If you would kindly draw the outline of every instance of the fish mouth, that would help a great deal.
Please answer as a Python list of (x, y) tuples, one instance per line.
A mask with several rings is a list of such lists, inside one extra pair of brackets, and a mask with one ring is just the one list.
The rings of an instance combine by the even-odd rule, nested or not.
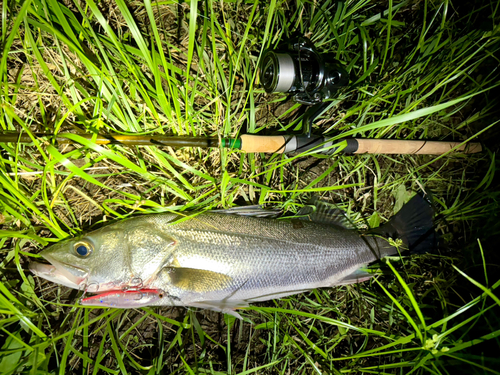
[(30, 271), (37, 276), (52, 282), (74, 289), (81, 289), (86, 283), (88, 272), (82, 268), (73, 265), (58, 261), (48, 256), (44, 256), (45, 259), (50, 262), (50, 264), (38, 262), (30, 262), (29, 267)]

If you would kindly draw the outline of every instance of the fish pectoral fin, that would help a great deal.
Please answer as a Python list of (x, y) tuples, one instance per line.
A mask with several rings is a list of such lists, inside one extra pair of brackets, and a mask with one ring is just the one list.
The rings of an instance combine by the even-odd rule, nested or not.
[(199, 293), (215, 291), (224, 289), (232, 282), (232, 278), (230, 276), (212, 271), (207, 270), (181, 267), (175, 267), (167, 266), (162, 269), (162, 271), (167, 273), (171, 283), (176, 287), (188, 291)]

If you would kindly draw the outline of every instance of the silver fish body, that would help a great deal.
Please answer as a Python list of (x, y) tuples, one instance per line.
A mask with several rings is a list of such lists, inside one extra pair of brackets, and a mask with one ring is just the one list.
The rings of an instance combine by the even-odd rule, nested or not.
[[(168, 237), (174, 239), (175, 243), (166, 263), (148, 285), (167, 291), (169, 295), (186, 305), (211, 301), (223, 301), (230, 306), (232, 302), (255, 301), (270, 299), (324, 286), (336, 285), (344, 278), (364, 265), (393, 252), (393, 248), (387, 246), (387, 241), (370, 238), (361, 238), (357, 232), (304, 221), (294, 222), (211, 213), (207, 213), (176, 225), (168, 226), (168, 218), (161, 215), (145, 218), (148, 225), (164, 229)], [(195, 270), (210, 271), (205, 276)], [(376, 247), (380, 251), (378, 255), (374, 254)], [(188, 275), (183, 275), (184, 269), (188, 269)], [(176, 278), (176, 272), (182, 275)]]
[[(67, 240), (43, 251), (42, 256), (50, 262), (51, 266), (36, 263), (31, 268), (35, 274), (64, 285), (97, 293), (135, 289), (158, 290), (158, 298), (150, 298), (151, 292), (145, 300), (128, 298), (135, 303), (120, 303), (120, 297), (107, 297), (117, 307), (132, 307), (162, 305), (194, 306), (227, 312), (237, 315), (234, 310), (251, 302), (268, 300), (317, 288), (359, 282), (371, 276), (361, 269), (371, 262), (397, 252), (386, 239), (370, 236), (334, 225), (303, 220), (282, 220), (209, 212), (187, 219), (172, 213), (146, 215), (111, 224), (77, 239)], [(87, 255), (84, 248), (87, 244), (90, 251)]]

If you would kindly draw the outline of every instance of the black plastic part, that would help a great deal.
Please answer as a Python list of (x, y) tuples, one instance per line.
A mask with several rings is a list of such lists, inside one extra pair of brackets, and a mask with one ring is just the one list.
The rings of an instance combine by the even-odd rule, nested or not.
[(358, 149), (358, 142), (356, 139), (350, 138), (348, 139), (346, 139), (347, 145), (343, 150), (344, 153), (346, 154), (350, 154), (355, 153)]
[[(296, 136), (297, 146), (296, 152), (302, 152), (307, 151), (314, 148), (318, 149), (318, 154), (319, 153), (328, 154), (333, 154), (337, 149), (337, 147), (331, 147), (324, 151), (319, 151), (322, 147), (321, 146), (328, 142), (330, 138), (324, 137), (310, 137), (302, 135), (303, 136)], [(341, 151), (345, 154), (350, 154), (356, 152), (358, 148), (358, 143), (356, 139), (349, 138), (351, 139), (337, 140), (338, 143), (345, 140), (347, 142), (347, 146)]]
[(312, 130), (312, 126), (316, 118), (322, 114), (325, 110), (328, 107), (329, 103), (319, 103), (309, 108), (308, 108), (303, 117), (303, 133), (307, 135), (308, 138), (312, 137), (311, 136)]
[(320, 145), (324, 144), (326, 140), (325, 137), (315, 137), (311, 138), (306, 136), (296, 136), (297, 143), (297, 147), (295, 151), (296, 152), (304, 152), (314, 148), (320, 148)]

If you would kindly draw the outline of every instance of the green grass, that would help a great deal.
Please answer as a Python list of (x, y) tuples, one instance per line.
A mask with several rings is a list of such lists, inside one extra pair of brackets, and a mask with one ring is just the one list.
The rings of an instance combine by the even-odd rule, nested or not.
[[(73, 135), (76, 146), (59, 146), (34, 137), (31, 145), (0, 144), (0, 374), (134, 373), (151, 374), (317, 374), (499, 373), (499, 359), (490, 353), (500, 351), (498, 255), (498, 187), (497, 162), (500, 25), (499, 5), (495, 1), (463, 4), (457, 2), (281, 1), (259, 2), (229, 1), (59, 2), (55, 0), (2, 2), (0, 77), (0, 127), (27, 133), (75, 131), (230, 136), (246, 133), (300, 131), (303, 109), (282, 94), (266, 95), (256, 80), (258, 61), (264, 49), (277, 46), (296, 32), (310, 37), (320, 51), (333, 53), (351, 74), (351, 85), (339, 93), (312, 131), (342, 137), (467, 140), (478, 137), (490, 146), (484, 153), (472, 155), (398, 156), (247, 155), (235, 150), (102, 146)], [(416, 190), (432, 191), (440, 218), (437, 229), (442, 238), (441, 254), (390, 260), (373, 281), (354, 286), (324, 289), (251, 307), (242, 312), (244, 322), (212, 312), (172, 308), (131, 310), (91, 309), (78, 306), (79, 294), (32, 278), (26, 266), (44, 246), (106, 222), (140, 213), (209, 209), (250, 202), (294, 212), (314, 193), (342, 206), (361, 227), (374, 226), (389, 219)]]

